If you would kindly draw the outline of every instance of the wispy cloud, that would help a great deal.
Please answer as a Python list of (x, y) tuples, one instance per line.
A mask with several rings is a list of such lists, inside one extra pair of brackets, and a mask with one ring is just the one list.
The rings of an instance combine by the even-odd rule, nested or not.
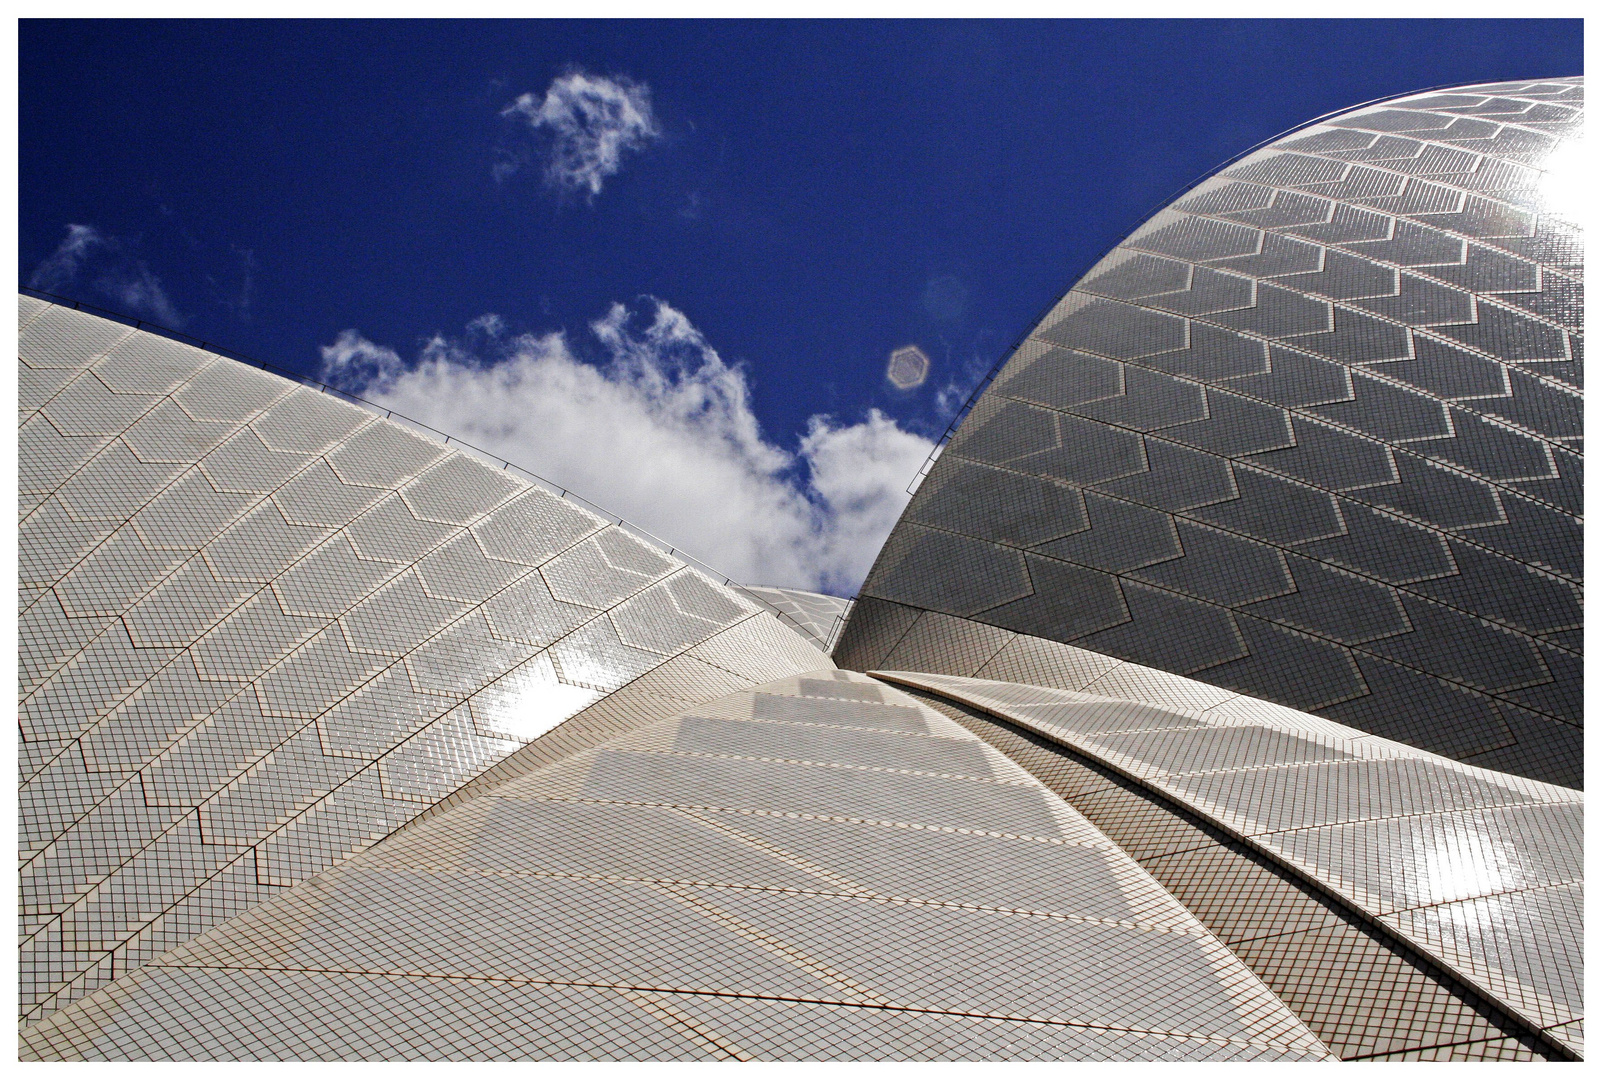
[(68, 223), (66, 236), (54, 252), (39, 263), (28, 280), (30, 287), (51, 292), (70, 286), (95, 248), (104, 246), (104, 241), (98, 231), (91, 226)]
[(974, 352), (958, 368), (935, 394), (934, 405), (934, 414), (942, 420), (949, 421), (960, 411), (991, 369), (994, 362)]
[(172, 303), (159, 279), (142, 260), (135, 258), (128, 242), (103, 234), (90, 225), (68, 224), (66, 236), (54, 252), (39, 263), (29, 279), (30, 287), (50, 292), (64, 292), (81, 280), (88, 279), (90, 286), (126, 314), (143, 315), (171, 328), (181, 327), (183, 319)]
[[(558, 189), (585, 193), (590, 200), (602, 191), (604, 180), (619, 171), (624, 154), (641, 150), (660, 134), (654, 115), (648, 86), (622, 77), (601, 77), (574, 70), (555, 79), (541, 98), (525, 92), (501, 111), (504, 118), (522, 118), (546, 144), (545, 180)], [(496, 179), (502, 179), (519, 169), (517, 160), (504, 160), (495, 166)]]
[(158, 322), (172, 328), (180, 326), (184, 320), (169, 299), (160, 281), (143, 262), (136, 262), (114, 269), (96, 280), (97, 287), (122, 304), (126, 311), (149, 314)]
[[(487, 449), (571, 488), (744, 582), (854, 593), (908, 498), (904, 488), (925, 460), (932, 444), (874, 409), (855, 423), (814, 415), (793, 453), (766, 438), (751, 408), (749, 384), (743, 369), (726, 363), (680, 311), (653, 299), (636, 309), (616, 304), (576, 342), (559, 332), (508, 336), (498, 319), (483, 316), (459, 338), (434, 337), (409, 365), (393, 350), (347, 330), (323, 350), (325, 377), (387, 406)], [(580, 357), (580, 346), (598, 354), (596, 363)]]
[(237, 317), (244, 320), (249, 320), (254, 299), (255, 285), (256, 259), (254, 249), (230, 245), (238, 263), (239, 283), (236, 291), (224, 300), (224, 305)]

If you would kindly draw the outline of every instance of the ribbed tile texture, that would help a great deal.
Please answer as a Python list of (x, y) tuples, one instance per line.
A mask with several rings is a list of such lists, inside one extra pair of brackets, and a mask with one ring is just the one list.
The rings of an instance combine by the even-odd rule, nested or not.
[(585, 746), (618, 733), (617, 719), (592, 712), (623, 687), (645, 718), (751, 684), (829, 663), (769, 612), (576, 505), (328, 394), (118, 323), (20, 297), (20, 382), (21, 999), (22, 1018), (30, 1022), (379, 839), (572, 716), (556, 745)]
[(840, 643), (842, 656), (875, 649), (866, 597), (965, 618), (1204, 680), (1478, 765), (1581, 787), (1581, 234), (1577, 225), (1580, 79), (1465, 87), (1371, 106), (1306, 127), (1225, 169), (1146, 223), (1086, 275), (1014, 352), (944, 450), (879, 557)]
[[(1572, 790), (1468, 766), (1281, 707), (1237, 698), (1216, 708), (1175, 708), (1035, 686), (889, 671), (882, 676), (985, 710), (1068, 747), (1164, 796), (1292, 871), (1324, 887), (1435, 959), (1531, 1025), (1565, 1042), (1564, 1026), (1583, 1018), (1583, 796)], [(1219, 883), (1220, 899), (1233, 890)]]
[(825, 670), (724, 697), (523, 775), (441, 812), (173, 951), (25, 1032), (25, 1054), (44, 1057), (349, 1058), (1088, 1058), (1092, 1059), (1319, 1058), (1328, 1053), (1290, 1012), (1188, 912), (1081, 815), (976, 736), (898, 691), (858, 675)]

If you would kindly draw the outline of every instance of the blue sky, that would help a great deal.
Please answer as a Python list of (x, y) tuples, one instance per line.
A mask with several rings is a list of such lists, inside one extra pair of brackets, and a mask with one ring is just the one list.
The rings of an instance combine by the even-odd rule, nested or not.
[[(851, 592), (904, 499), (900, 492), (965, 391), (1097, 257), (1182, 186), (1253, 144), (1315, 116), (1371, 99), (1436, 85), (1578, 73), (1582, 67), (1580, 22), (1354, 22), (499, 22), (273, 23), (22, 22), (20, 38), (19, 280), (179, 328), (251, 356), (367, 390), (575, 489), (744, 579)], [(911, 343), (932, 360), (923, 386), (901, 391), (884, 377), (890, 351)]]

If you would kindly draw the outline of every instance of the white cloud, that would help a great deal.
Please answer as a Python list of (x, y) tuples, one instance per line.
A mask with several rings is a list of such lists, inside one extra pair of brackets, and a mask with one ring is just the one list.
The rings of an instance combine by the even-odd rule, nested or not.
[(906, 491), (933, 448), (931, 440), (900, 428), (895, 422), (874, 408), (863, 422), (838, 426), (828, 417), (812, 417), (800, 451), (809, 466), (809, 485), (829, 511), (829, 528), (820, 533), (819, 565), (840, 567), (849, 581), (849, 592), (855, 591), (911, 496)]
[(90, 225), (68, 224), (66, 237), (53, 253), (38, 264), (29, 280), (30, 287), (52, 292), (70, 286), (93, 249), (104, 245), (104, 238)]
[(971, 356), (934, 396), (934, 413), (943, 420), (952, 420), (967, 402), (991, 369), (993, 362), (976, 354)]
[(924, 461), (932, 444), (875, 410), (855, 424), (815, 415), (794, 454), (765, 439), (752, 409), (745, 373), (725, 363), (681, 312), (655, 300), (641, 312), (616, 305), (590, 328), (603, 356), (599, 364), (584, 361), (564, 333), (505, 337), (498, 320), (478, 319), (462, 339), (435, 338), (424, 344), (415, 365), (404, 365), (396, 353), (347, 330), (323, 350), (327, 377), (386, 406), (497, 454), (567, 487), (676, 545), (739, 581), (853, 594), (908, 499), (905, 488)]
[(127, 243), (101, 233), (91, 225), (68, 224), (66, 237), (53, 253), (40, 262), (29, 279), (30, 287), (49, 292), (61, 292), (70, 288), (87, 271), (93, 271), (92, 287), (119, 307), (120, 313), (147, 316), (170, 328), (178, 328), (184, 321), (167, 295), (160, 281), (145, 263), (131, 254)]
[(376, 345), (351, 328), (339, 333), (333, 344), (321, 347), (324, 377), (330, 382), (349, 387), (385, 386), (406, 372), (406, 366), (394, 349)]
[(155, 321), (169, 328), (178, 328), (184, 321), (169, 299), (160, 281), (143, 262), (136, 261), (113, 269), (95, 281), (97, 287), (122, 305), (126, 312), (151, 315)]
[[(554, 80), (541, 100), (526, 92), (502, 110), (502, 117), (522, 116), (536, 132), (548, 132), (550, 141), (544, 177), (554, 187), (586, 192), (590, 200), (600, 193), (605, 178), (618, 173), (625, 152), (640, 150), (659, 134), (652, 108), (648, 86), (623, 78), (609, 78), (573, 71)], [(516, 161), (503, 161), (494, 167), (497, 180), (517, 170)]]

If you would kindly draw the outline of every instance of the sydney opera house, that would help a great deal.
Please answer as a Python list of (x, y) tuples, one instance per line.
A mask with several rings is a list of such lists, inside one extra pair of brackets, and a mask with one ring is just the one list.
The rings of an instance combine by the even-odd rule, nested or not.
[(69, 303), (19, 296), (20, 1053), (27, 1059), (1103, 1059), (1580, 1059), (1583, 1055), (1581, 469), (1580, 78), (1432, 90), (1318, 119), (1229, 164), (1146, 221), (1067, 292), (988, 380), (931, 466), (855, 601), (729, 583), (521, 472), (340, 395)]

